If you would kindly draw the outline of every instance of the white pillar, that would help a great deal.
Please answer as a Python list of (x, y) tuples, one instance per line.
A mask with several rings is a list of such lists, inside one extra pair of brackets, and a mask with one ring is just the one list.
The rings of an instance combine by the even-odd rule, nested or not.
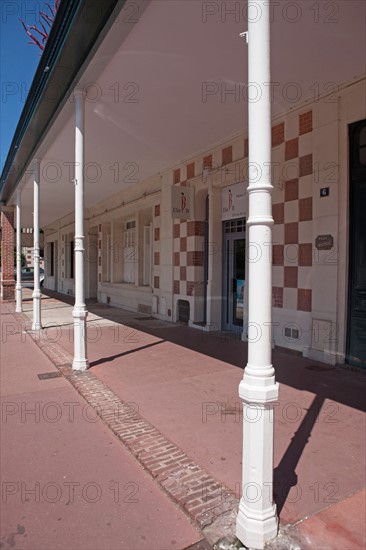
[(243, 401), (244, 423), (242, 495), (238, 513), (236, 534), (244, 545), (251, 548), (262, 549), (266, 541), (276, 536), (278, 529), (278, 522), (275, 505), (273, 501), (273, 436), (274, 432), (273, 413), (274, 404), (278, 398), (278, 385), (275, 381), (275, 373), (272, 365), (271, 348), (272, 279), (271, 275), (272, 211), (271, 194), (273, 188), (271, 182), (271, 123), (270, 84), (270, 8), (268, 0), (258, 0), (248, 4), (249, 81), (251, 94), (249, 98), (249, 217), (247, 223), (249, 230), (249, 293), (248, 362), (239, 389), (239, 396)]
[(75, 234), (74, 240), (75, 246), (75, 268), (74, 272), (75, 280), (75, 302), (73, 311), (74, 325), (74, 350), (73, 369), (82, 371), (87, 369), (89, 365), (87, 358), (86, 341), (87, 337), (86, 330), (86, 319), (88, 314), (85, 303), (84, 282), (84, 185), (83, 177), (84, 165), (84, 97), (82, 91), (76, 91), (75, 96), (76, 122), (75, 129)]
[(16, 198), (16, 312), (18, 313), (22, 312), (22, 297), (21, 274), (21, 191), (17, 189)]
[(32, 330), (39, 330), (42, 328), (41, 323), (41, 303), (40, 280), (40, 242), (39, 219), (40, 197), (40, 159), (34, 159), (34, 193), (33, 216), (33, 229), (34, 251), (34, 287), (32, 296), (33, 298), (33, 317)]

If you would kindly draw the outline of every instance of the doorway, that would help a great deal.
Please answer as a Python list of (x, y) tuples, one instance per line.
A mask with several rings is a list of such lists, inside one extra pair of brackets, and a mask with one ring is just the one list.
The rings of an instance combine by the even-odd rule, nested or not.
[(245, 218), (223, 222), (223, 321), (223, 329), (237, 332), (241, 332), (243, 326), (244, 312), (245, 267)]
[(89, 242), (88, 253), (87, 257), (89, 264), (89, 299), (96, 299), (98, 292), (98, 237), (97, 228), (93, 228), (89, 234)]
[(54, 267), (54, 287), (55, 291), (56, 291), (60, 290), (58, 288), (58, 243), (57, 239), (54, 243), (53, 257)]
[(349, 128), (350, 186), (350, 203), (349, 218), (350, 222), (349, 233), (349, 286), (347, 342), (346, 361), (352, 365), (366, 368), (366, 214), (366, 120), (352, 124)]

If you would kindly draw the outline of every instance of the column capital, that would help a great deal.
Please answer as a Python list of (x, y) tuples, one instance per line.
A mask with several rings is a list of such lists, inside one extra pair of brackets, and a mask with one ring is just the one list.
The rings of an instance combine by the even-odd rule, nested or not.
[(73, 94), (75, 98), (80, 98), (80, 97), (85, 100), (86, 96), (87, 95), (85, 91), (80, 89), (75, 89), (77, 90), (74, 90)]

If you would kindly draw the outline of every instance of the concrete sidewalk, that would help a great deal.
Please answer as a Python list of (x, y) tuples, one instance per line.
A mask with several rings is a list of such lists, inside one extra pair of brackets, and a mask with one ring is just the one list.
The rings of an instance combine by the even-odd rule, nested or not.
[[(87, 402), (98, 410), (108, 428), (101, 423), (87, 426), (114, 432), (164, 490), (196, 523), (210, 542), (216, 542), (221, 534), (230, 538), (235, 517), (235, 507), (240, 494), (242, 429), (241, 406), (237, 392), (246, 359), (246, 345), (231, 335), (210, 334), (99, 304), (89, 304), (88, 333), (91, 369), (83, 376), (72, 375), (69, 368), (73, 348), (72, 335), (72, 306), (54, 295), (42, 299), (42, 321), (45, 327), (38, 344), (68, 378)], [(365, 475), (365, 428), (364, 401), (366, 376), (360, 373), (316, 363), (293, 354), (274, 351), (274, 362), (281, 387), (275, 422), (275, 494), (282, 525), (282, 534), (272, 546), (279, 548), (304, 548), (357, 550), (365, 547), (365, 496), (363, 492)], [(14, 332), (7, 340), (18, 343), (31, 337), (15, 333), (29, 326), (32, 303), (26, 300), (24, 304), (25, 315), (16, 317), (16, 326), (10, 314), (6, 319), (6, 333)], [(134, 431), (113, 421), (111, 404), (128, 408), (135, 424)], [(152, 451), (158, 439), (164, 447), (164, 459), (157, 460)], [(184, 468), (196, 473), (192, 488), (181, 474)], [(17, 345), (9, 362), (19, 361), (19, 352), (26, 347)], [(41, 385), (59, 383), (68, 384), (63, 379), (42, 381)], [(166, 548), (152, 544), (135, 548)], [(188, 546), (184, 539), (172, 548)], [(27, 345), (35, 348), (33, 340)], [(204, 482), (208, 485), (202, 495)]]

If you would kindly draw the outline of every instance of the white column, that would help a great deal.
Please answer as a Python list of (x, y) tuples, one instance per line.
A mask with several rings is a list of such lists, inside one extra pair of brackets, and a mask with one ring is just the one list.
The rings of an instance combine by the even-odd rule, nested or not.
[(73, 369), (82, 371), (87, 369), (89, 365), (87, 358), (86, 341), (87, 341), (86, 326), (87, 311), (85, 303), (84, 282), (84, 185), (83, 177), (84, 165), (84, 97), (82, 92), (78, 91), (75, 94), (76, 123), (75, 130), (75, 235), (74, 239), (75, 253), (75, 267), (74, 271), (75, 283), (75, 302), (73, 311), (74, 325), (74, 350)]
[(240, 397), (243, 401), (244, 425), (242, 496), (239, 507), (236, 534), (244, 545), (251, 548), (262, 549), (266, 541), (276, 536), (278, 529), (278, 522), (275, 505), (273, 501), (273, 436), (274, 432), (273, 413), (274, 404), (278, 397), (278, 385), (275, 381), (275, 373), (272, 365), (271, 348), (271, 306), (272, 288), (271, 273), (272, 211), (271, 196), (272, 190), (270, 165), (271, 161), (271, 123), (270, 84), (270, 8), (268, 0), (258, 0), (248, 4), (249, 82), (251, 95), (249, 99), (249, 217), (247, 223), (249, 230), (249, 308), (248, 361), (239, 390)]
[(41, 323), (41, 303), (40, 280), (40, 242), (39, 219), (40, 197), (40, 159), (34, 159), (34, 193), (33, 216), (33, 227), (34, 249), (34, 287), (32, 296), (33, 298), (33, 317), (32, 330), (39, 330), (42, 328)]
[(22, 297), (21, 274), (21, 191), (17, 189), (16, 198), (16, 312), (18, 313), (22, 312)]

